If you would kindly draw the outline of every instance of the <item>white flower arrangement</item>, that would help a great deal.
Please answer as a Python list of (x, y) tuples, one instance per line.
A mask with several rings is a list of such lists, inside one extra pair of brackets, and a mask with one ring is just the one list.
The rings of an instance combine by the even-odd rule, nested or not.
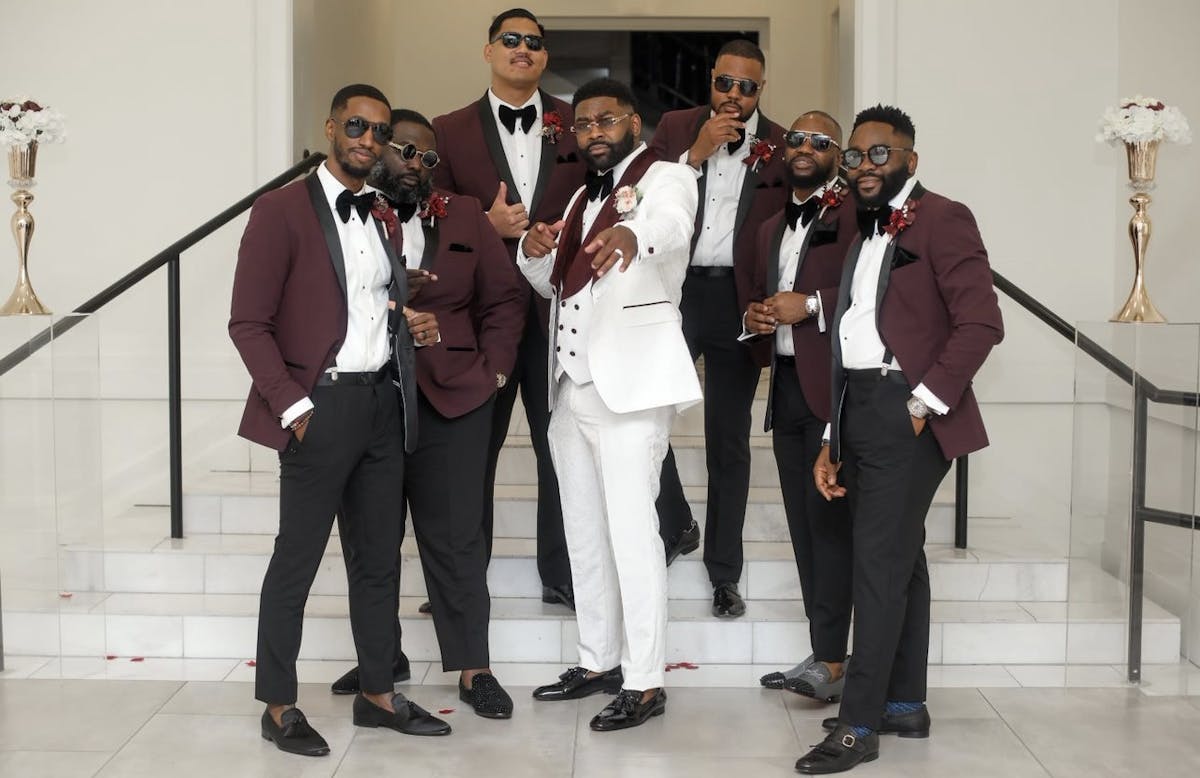
[(1138, 95), (1124, 100), (1117, 106), (1106, 109), (1100, 121), (1100, 132), (1096, 137), (1097, 141), (1115, 145), (1163, 141), (1186, 144), (1191, 142), (1191, 133), (1187, 119), (1177, 107), (1167, 105), (1155, 98)]
[(0, 100), (0, 145), (9, 146), (23, 146), (33, 142), (41, 144), (62, 143), (65, 139), (64, 117), (57, 111), (22, 97), (11, 100)]
[(614, 208), (618, 214), (624, 218), (629, 217), (637, 207), (643, 197), (642, 193), (637, 187), (630, 185), (626, 185), (616, 190), (613, 195)]

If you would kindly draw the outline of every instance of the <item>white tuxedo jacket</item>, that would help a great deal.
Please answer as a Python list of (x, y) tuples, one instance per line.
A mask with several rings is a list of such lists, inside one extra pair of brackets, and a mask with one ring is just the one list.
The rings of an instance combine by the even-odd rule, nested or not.
[[(652, 165), (637, 185), (643, 196), (635, 211), (618, 223), (632, 230), (638, 239), (638, 255), (624, 273), (615, 266), (578, 294), (591, 294), (594, 306), (588, 338), (589, 368), (598, 394), (610, 410), (618, 414), (674, 405), (677, 413), (703, 399), (696, 371), (682, 333), (679, 305), (684, 277), (688, 265), (697, 204), (697, 187), (694, 173), (682, 164), (660, 161)], [(555, 405), (557, 386), (554, 376), (557, 364), (556, 349), (559, 290), (552, 287), (550, 280), (557, 250), (542, 259), (529, 258), (518, 250), (517, 265), (537, 292), (553, 301), (549, 330), (550, 409)], [(585, 190), (581, 186), (563, 212), (568, 213)]]

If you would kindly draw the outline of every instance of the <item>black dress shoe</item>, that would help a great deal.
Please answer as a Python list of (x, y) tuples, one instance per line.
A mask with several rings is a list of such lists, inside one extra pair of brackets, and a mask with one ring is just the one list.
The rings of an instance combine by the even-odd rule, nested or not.
[(482, 673), (474, 676), (471, 689), (465, 687), (460, 676), (459, 685), (459, 699), (471, 705), (475, 713), (481, 717), (497, 719), (506, 719), (511, 718), (513, 710), (513, 701), (494, 676), (488, 673)]
[(566, 606), (574, 612), (575, 608), (573, 589), (571, 584), (543, 586), (542, 597), (542, 603), (553, 604), (558, 603)]
[[(331, 692), (336, 695), (358, 694), (361, 690), (359, 676), (359, 668), (356, 666), (331, 684)], [(410, 680), (411, 676), (409, 661), (405, 654), (401, 652), (400, 656), (393, 665), (393, 681), (398, 683)]]
[(746, 608), (744, 601), (738, 592), (736, 583), (720, 583), (714, 585), (712, 612), (714, 616), (726, 618), (740, 617), (745, 614)]
[(284, 711), (281, 716), (282, 726), (277, 726), (268, 711), (264, 711), (261, 722), (261, 731), (263, 739), (274, 742), (278, 749), (285, 752), (307, 756), (322, 756), (330, 754), (330, 749), (326, 741), (308, 723), (303, 713), (298, 708), (291, 708)]
[[(930, 737), (931, 720), (927, 706), (909, 713), (891, 715), (884, 713), (878, 734), (896, 734), (902, 738), (908, 738), (921, 739)], [(822, 727), (828, 731), (832, 731), (838, 726), (839, 720), (836, 716), (822, 720)]]
[(619, 667), (589, 678), (587, 669), (578, 666), (568, 670), (559, 676), (558, 682), (536, 688), (533, 692), (534, 699), (545, 701), (552, 701), (578, 699), (598, 693), (614, 694), (620, 691), (623, 681), (623, 674)]
[(698, 549), (700, 545), (700, 532), (697, 522), (693, 519), (688, 527), (675, 538), (665, 545), (666, 559), (666, 565), (670, 566), (678, 556), (688, 554)]
[(650, 718), (664, 713), (667, 697), (665, 691), (659, 687), (648, 701), (642, 702), (643, 691), (622, 689), (615, 698), (597, 715), (590, 721), (590, 728), (595, 731), (612, 731), (639, 726)]
[(432, 614), (432, 606), (431, 601), (426, 600), (418, 608), (418, 612), (422, 614)]
[(387, 711), (359, 694), (355, 699), (353, 705), (353, 723), (357, 726), (374, 728), (379, 727), (389, 728), (404, 734), (423, 736), (438, 736), (450, 734), (451, 728), (448, 723), (433, 716), (416, 704), (408, 700), (401, 694), (394, 694), (392, 701), (394, 712)]
[(847, 725), (840, 725), (808, 753), (795, 763), (796, 772), (811, 775), (827, 774), (847, 771), (861, 763), (873, 761), (878, 758), (879, 745), (878, 734), (874, 732), (862, 737), (856, 737)]

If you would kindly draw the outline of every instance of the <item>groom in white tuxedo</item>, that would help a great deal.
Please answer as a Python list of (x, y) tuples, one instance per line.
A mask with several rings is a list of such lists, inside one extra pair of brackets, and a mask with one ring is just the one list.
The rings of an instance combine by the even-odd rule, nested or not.
[(559, 482), (579, 627), (579, 665), (533, 693), (538, 700), (574, 699), (598, 692), (620, 692), (591, 722), (592, 730), (607, 731), (636, 726), (665, 710), (664, 674), (667, 609), (667, 575), (655, 504), (673, 414), (701, 400), (699, 383), (681, 329), (678, 308), (698, 202), (695, 177), (683, 164), (658, 161), (640, 140), (641, 120), (630, 88), (612, 79), (597, 79), (582, 86), (574, 95), (574, 134), (589, 171), (586, 184), (575, 193), (561, 222), (535, 224), (521, 241), (516, 263), (535, 290), (552, 301), (549, 362), (551, 415), (548, 438)]

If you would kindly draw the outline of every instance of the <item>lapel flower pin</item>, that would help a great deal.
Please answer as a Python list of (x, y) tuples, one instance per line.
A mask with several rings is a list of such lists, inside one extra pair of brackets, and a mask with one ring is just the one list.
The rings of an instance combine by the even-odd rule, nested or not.
[(845, 199), (846, 188), (842, 181), (838, 179), (830, 186), (825, 190), (820, 199), (820, 210), (818, 214), (817, 220), (821, 221), (828, 210), (837, 208), (841, 206)]
[(440, 195), (434, 194), (424, 204), (418, 215), (423, 222), (428, 221), (430, 226), (434, 226), (437, 219), (446, 217), (447, 213), (447, 207), (450, 197), (445, 195)]
[(637, 187), (630, 185), (626, 185), (616, 190), (613, 194), (613, 201), (615, 212), (624, 219), (631, 216), (641, 201), (643, 194)]
[(562, 137), (564, 132), (564, 127), (561, 115), (556, 111), (550, 111), (543, 114), (542, 121), (541, 136), (545, 142), (553, 145), (558, 143)]
[(396, 233), (398, 225), (398, 219), (395, 211), (385, 197), (380, 192), (376, 192), (374, 202), (372, 206), (372, 213), (377, 219), (383, 223), (387, 237), (391, 237)]
[(898, 235), (912, 225), (915, 220), (915, 213), (918, 203), (912, 198), (908, 198), (899, 210), (894, 210), (889, 217), (888, 222), (884, 227), (884, 231), (889, 237), (889, 242), (895, 240)]
[(762, 165), (770, 161), (773, 157), (777, 147), (773, 144), (766, 140), (758, 138), (754, 135), (750, 135), (747, 140), (750, 149), (750, 153), (743, 162), (749, 167), (752, 172), (756, 172), (760, 169)]

